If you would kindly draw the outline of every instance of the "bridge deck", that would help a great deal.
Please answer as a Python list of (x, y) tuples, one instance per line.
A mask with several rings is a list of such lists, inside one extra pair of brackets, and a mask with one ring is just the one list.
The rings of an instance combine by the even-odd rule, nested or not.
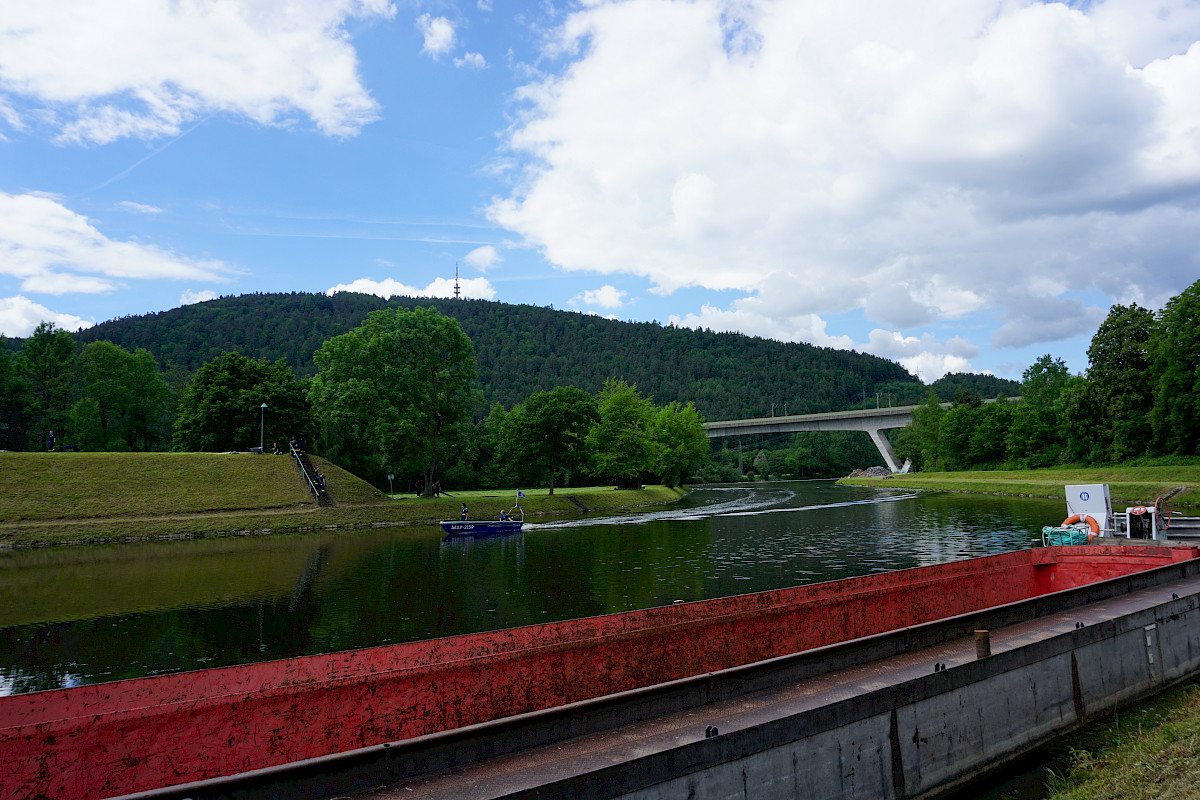
[[(930, 675), (935, 663), (944, 663), (950, 671), (976, 661), (975, 639), (962, 638), (941, 644), (694, 709), (497, 758), (442, 773), (405, 780), (355, 797), (383, 800), (418, 797), (434, 800), (482, 800), (538, 791), (538, 797), (571, 796), (615, 796), (621, 794), (625, 776), (638, 759), (660, 755), (704, 740), (707, 727), (715, 726), (721, 736), (753, 728)], [(1200, 576), (1195, 576), (991, 631), (992, 654), (1014, 650), (1075, 631), (1079, 622), (1089, 627), (1154, 607), (1172, 598), (1200, 594)]]

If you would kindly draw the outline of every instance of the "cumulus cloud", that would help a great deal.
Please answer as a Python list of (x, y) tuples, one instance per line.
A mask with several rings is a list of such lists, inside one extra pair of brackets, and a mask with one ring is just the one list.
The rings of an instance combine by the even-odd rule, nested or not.
[(611, 309), (619, 308), (625, 304), (626, 291), (617, 289), (611, 285), (606, 285), (598, 289), (585, 291), (576, 296), (569, 301), (571, 305), (581, 305)]
[(453, 62), (456, 67), (467, 67), (480, 69), (486, 68), (487, 64), (486, 60), (480, 53), (468, 52), (461, 57), (454, 58)]
[(202, 290), (196, 291), (190, 290), (186, 290), (181, 293), (180, 300), (180, 305), (186, 305), (193, 304), (215, 299), (218, 296), (216, 292), (211, 290)]
[(213, 112), (237, 114), (263, 124), (288, 124), (299, 114), (308, 117), (324, 135), (351, 136), (378, 115), (378, 106), (359, 81), (356, 55), (343, 24), (350, 18), (391, 18), (396, 10), (388, 0), (337, 0), (267, 4), (230, 0), (193, 3), (147, 0), (132, 7), (120, 0), (65, 0), (54, 3), (8, 3), (0, 20), (0, 89), (10, 98), (21, 98), (25, 119), (51, 119), (58, 128), (60, 141), (105, 143), (126, 137), (147, 139), (178, 134), (185, 123)]
[[(455, 296), (455, 279), (438, 278), (423, 288), (419, 288), (401, 283), (391, 278), (380, 281), (369, 278), (361, 278), (347, 284), (338, 284), (326, 290), (327, 296), (342, 292), (353, 292), (376, 295), (385, 299), (393, 296), (449, 298)], [(459, 294), (461, 298), (490, 300), (495, 298), (495, 289), (486, 278), (458, 279)]]
[(423, 37), (423, 45), (422, 52), (427, 53), (435, 59), (451, 51), (454, 47), (456, 39), (454, 24), (448, 19), (444, 17), (434, 17), (426, 13), (417, 18), (417, 26)]
[(474, 249), (464, 257), (464, 261), (469, 265), (482, 272), (485, 272), (503, 260), (494, 246), (490, 245), (485, 245)]
[(32, 334), (38, 325), (43, 322), (52, 322), (60, 329), (71, 331), (94, 326), (94, 322), (72, 315), (56, 312), (21, 295), (7, 298), (0, 298), (0, 335), (10, 337), (24, 337)]
[(221, 280), (233, 271), (220, 261), (191, 259), (151, 245), (109, 239), (87, 218), (72, 211), (51, 195), (32, 193), (16, 195), (0, 192), (0, 273), (20, 279), (22, 291), (52, 294), (105, 292), (113, 290), (125, 280), (160, 279)]
[[(814, 3), (626, 0), (584, 4), (564, 19), (546, 54), (566, 58), (562, 69), (520, 89), (523, 107), (506, 143), (523, 168), (511, 191), (489, 206), (490, 219), (520, 234), (563, 271), (644, 276), (661, 294), (692, 286), (743, 292), (745, 297), (724, 310), (707, 307), (679, 322), (842, 347), (846, 337), (827, 334), (822, 316), (860, 309), (880, 328), (905, 332), (988, 310), (1003, 321), (989, 344), (1003, 348), (1059, 340), (1095, 327), (1108, 301), (1160, 303), (1200, 275), (1200, 103), (1200, 8), (1183, 0), (1117, 0), (1081, 5), (1004, 0), (964, 3), (924, 0), (901, 4), (846, 0), (833, 7)], [(923, 373), (963, 368), (969, 355), (930, 348), (897, 357)], [(1093, 308), (1072, 295), (1103, 296)]]

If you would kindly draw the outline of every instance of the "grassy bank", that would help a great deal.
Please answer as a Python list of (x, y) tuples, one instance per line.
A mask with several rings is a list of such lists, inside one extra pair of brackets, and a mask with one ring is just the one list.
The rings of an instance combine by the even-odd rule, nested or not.
[(1010, 471), (950, 472), (916, 473), (885, 478), (843, 478), (841, 484), (920, 489), (1063, 499), (1065, 484), (1108, 483), (1114, 508), (1150, 503), (1180, 487), (1185, 488), (1170, 501), (1171, 509), (1200, 514), (1200, 465), (1182, 466), (1147, 466), (1092, 468), (1064, 468)]
[[(316, 508), (292, 458), (244, 454), (152, 453), (0, 453), (0, 547), (12, 547), (288, 532), (425, 523), (458, 517), (460, 502), (467, 501), (474, 518), (491, 518), (514, 503), (515, 491), (470, 492), (437, 498), (380, 495), (368, 484), (321, 458), (312, 460), (326, 474), (334, 508)], [(653, 486), (637, 491), (615, 491), (610, 487), (561, 490), (552, 498), (543, 490), (527, 490), (522, 504), (528, 515), (580, 512), (571, 497), (590, 510), (608, 511), (669, 502), (682, 496), (679, 491)]]
[(1120, 710), (1089, 725), (1070, 738), (1067, 770), (1049, 780), (1051, 800), (1149, 800), (1153, 799), (1196, 800), (1200, 797), (1200, 685), (1192, 684)]

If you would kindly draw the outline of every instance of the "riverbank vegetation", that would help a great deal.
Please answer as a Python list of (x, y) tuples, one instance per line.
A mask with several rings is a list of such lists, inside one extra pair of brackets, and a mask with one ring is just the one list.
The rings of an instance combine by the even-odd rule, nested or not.
[(1004, 471), (946, 472), (923, 472), (879, 478), (851, 477), (840, 479), (839, 484), (870, 486), (1064, 499), (1064, 486), (1076, 484), (1108, 483), (1114, 508), (1150, 504), (1157, 498), (1171, 496), (1168, 505), (1174, 510), (1200, 514), (1200, 458), (1187, 459), (1173, 458), (1166, 463), (1138, 466), (1052, 468)]
[(1160, 798), (1195, 800), (1200, 796), (1200, 686), (1194, 683), (1130, 705), (1093, 722), (1056, 745), (1056, 749), (1064, 753), (1064, 770), (1049, 776), (1047, 800), (1156, 800)]

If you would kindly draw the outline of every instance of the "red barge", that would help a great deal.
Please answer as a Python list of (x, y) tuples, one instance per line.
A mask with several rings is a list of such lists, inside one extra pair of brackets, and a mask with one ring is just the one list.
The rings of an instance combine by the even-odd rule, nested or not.
[(424, 736), (714, 672), (1042, 596), (1195, 558), (1197, 547), (1127, 546), (1042, 548), (792, 588), (527, 627), (275, 661), (0, 697), (0, 790), (8, 798), (107, 798), (228, 776)]

